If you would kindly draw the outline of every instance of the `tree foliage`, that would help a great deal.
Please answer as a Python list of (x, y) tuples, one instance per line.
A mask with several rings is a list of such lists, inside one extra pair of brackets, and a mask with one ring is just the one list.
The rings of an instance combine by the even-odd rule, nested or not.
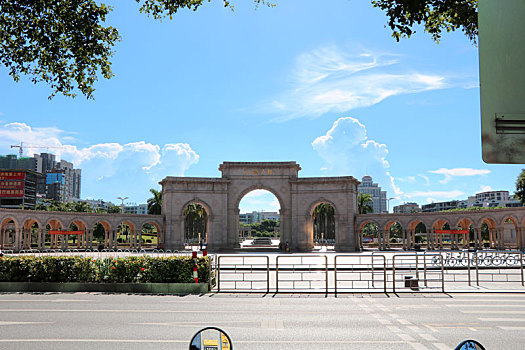
[[(33, 83), (44, 82), (52, 88), (51, 98), (58, 93), (75, 98), (77, 90), (89, 99), (93, 99), (94, 85), (100, 75), (108, 80), (113, 76), (110, 59), (113, 54), (112, 47), (121, 39), (117, 29), (103, 24), (112, 8), (103, 3), (99, 5), (93, 0), (0, 0), (0, 64), (6, 67), (14, 80), (19, 81), (21, 75), (28, 75)], [(474, 42), (478, 33), (477, 24), (477, 0), (372, 0), (372, 5), (386, 12), (394, 38), (409, 37), (415, 32), (414, 27), (419, 24), (423, 24), (434, 40), (439, 41), (442, 31), (453, 31), (461, 28), (468, 38)], [(139, 5), (140, 12), (157, 20), (170, 18), (179, 11), (185, 9), (194, 11), (211, 0), (135, 0)], [(253, 0), (257, 8), (259, 5), (274, 6), (273, 2), (265, 0)], [(233, 2), (229, 0), (222, 0), (224, 6), (233, 9)]]
[(417, 25), (424, 25), (425, 31), (429, 33), (434, 41), (439, 42), (443, 31), (449, 32), (461, 29), (470, 40), (475, 43), (478, 35), (478, 17), (477, 8), (478, 0), (372, 0), (373, 6), (385, 11), (388, 18), (388, 25), (392, 31), (392, 36), (398, 41), (403, 37), (409, 37), (417, 31), (413, 28)]
[(186, 206), (184, 210), (185, 222), (184, 228), (185, 238), (186, 241), (192, 243), (199, 243), (199, 238), (201, 242), (206, 242), (207, 220), (208, 217), (205, 208), (201, 205), (197, 203), (193, 203)]
[(372, 199), (371, 194), (367, 193), (359, 193), (358, 196), (358, 213), (361, 214), (373, 213), (373, 207), (369, 204), (372, 203)]
[(160, 215), (162, 210), (162, 194), (161, 192), (154, 189), (150, 189), (150, 193), (154, 196), (153, 197), (148, 199), (147, 202), (148, 214), (153, 215)]
[(321, 242), (328, 239), (335, 240), (335, 211), (332, 205), (326, 203), (322, 203), (315, 207), (313, 214), (314, 228), (314, 242)]
[(516, 182), (516, 186), (515, 197), (520, 200), (521, 205), (525, 205), (525, 169), (522, 169), (522, 170)]

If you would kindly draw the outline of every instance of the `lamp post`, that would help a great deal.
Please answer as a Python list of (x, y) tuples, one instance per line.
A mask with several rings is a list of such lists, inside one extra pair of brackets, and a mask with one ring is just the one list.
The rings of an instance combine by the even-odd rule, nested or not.
[(396, 198), (392, 197), (387, 199), (386, 198), (387, 204), (387, 213), (389, 213), (389, 204), (390, 200), (395, 199)]
[(124, 213), (124, 200), (128, 199), (130, 197), (117, 197), (117, 199), (121, 200), (121, 213)]

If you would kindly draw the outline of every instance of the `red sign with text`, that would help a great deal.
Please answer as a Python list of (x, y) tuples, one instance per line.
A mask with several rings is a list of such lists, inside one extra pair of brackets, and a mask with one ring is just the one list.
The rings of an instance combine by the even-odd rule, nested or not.
[(4, 188), (0, 189), (0, 197), (14, 197), (19, 198), (24, 197), (24, 189), (2, 189)]
[(8, 181), (0, 180), (0, 189), (23, 189), (24, 187), (24, 181)]
[(25, 180), (26, 173), (25, 172), (17, 171), (0, 171), (0, 180)]
[(469, 232), (469, 230), (436, 230), (435, 233), (440, 234), (468, 234)]

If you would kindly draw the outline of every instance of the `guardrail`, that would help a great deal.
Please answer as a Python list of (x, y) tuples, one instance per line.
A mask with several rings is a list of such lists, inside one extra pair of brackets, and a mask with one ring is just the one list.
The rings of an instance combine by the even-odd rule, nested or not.
[[(328, 262), (327, 255), (280, 255), (276, 257), (275, 272), (276, 279), (275, 288), (275, 292), (279, 293), (279, 283), (281, 283), (281, 291), (301, 291), (318, 292), (324, 289), (325, 293), (329, 293)], [(279, 260), (288, 260), (288, 262), (279, 264)]]
[(270, 265), (268, 256), (249, 256), (227, 255), (218, 256), (216, 273), (217, 279), (217, 292), (224, 291), (235, 292), (244, 291), (266, 291), (268, 294), (270, 290)]
[[(428, 255), (422, 254), (404, 254), (402, 255), (394, 255), (392, 259), (392, 289), (394, 293), (400, 289), (398, 285), (401, 283), (404, 289), (409, 289), (412, 291), (429, 291), (439, 289), (445, 293), (443, 258), (441, 254)], [(440, 263), (438, 268), (432, 266), (435, 261), (436, 258)], [(402, 279), (397, 279), (397, 275), (401, 275)], [(421, 277), (423, 284), (420, 283)]]
[[(349, 291), (352, 292), (357, 289), (362, 290), (375, 290), (382, 289), (386, 294), (387, 290), (387, 261), (385, 255), (367, 255), (353, 254), (351, 255), (336, 255), (334, 259), (334, 293)], [(375, 260), (379, 260), (379, 265), (376, 265)]]

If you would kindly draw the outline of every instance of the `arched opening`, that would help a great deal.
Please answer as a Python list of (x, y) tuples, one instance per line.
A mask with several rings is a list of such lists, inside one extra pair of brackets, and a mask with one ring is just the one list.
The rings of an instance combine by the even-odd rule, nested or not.
[(86, 239), (85, 235), (86, 231), (86, 224), (81, 220), (74, 220), (69, 226), (69, 230), (72, 231), (78, 232), (82, 232), (82, 234), (73, 234), (68, 236), (68, 246), (70, 247), (74, 247), (78, 249), (83, 249), (86, 245)]
[(193, 250), (194, 247), (203, 248), (208, 245), (208, 237), (209, 217), (208, 212), (203, 204), (196, 202), (187, 205), (184, 209), (184, 239), (185, 247)]
[(46, 226), (45, 239), (45, 243), (49, 242), (50, 249), (67, 249), (67, 236), (56, 234), (50, 234), (51, 231), (59, 231), (63, 230), (63, 224), (57, 219), (52, 219), (47, 222)]
[(92, 232), (91, 242), (94, 248), (101, 250), (110, 247), (109, 241), (111, 229), (110, 225), (106, 222), (102, 221), (99, 221), (94, 224)]
[(313, 237), (314, 249), (323, 250), (334, 249), (336, 240), (335, 208), (329, 202), (321, 202), (320, 204), (316, 205), (312, 212), (313, 226)]
[(387, 246), (389, 249), (394, 248), (398, 248), (402, 246), (403, 240), (403, 228), (401, 224), (399, 222), (395, 221), (390, 221), (385, 227), (385, 232), (387, 236), (385, 238)]
[(438, 219), (433, 223), (433, 227), (435, 234), (436, 241), (436, 245), (438, 249), (443, 249), (446, 247), (452, 247), (452, 235), (447, 233), (440, 233), (439, 231), (447, 230), (451, 230), (450, 224), (444, 219)]
[(520, 245), (519, 240), (518, 228), (519, 228), (517, 219), (509, 215), (509, 217), (504, 218), (501, 226), (503, 227), (503, 235), (502, 239), (505, 248), (515, 249), (519, 249)]
[(460, 230), (466, 230), (470, 231), (466, 234), (461, 234), (457, 236), (458, 238), (458, 245), (459, 243), (463, 249), (468, 248), (472, 245), (474, 245), (475, 237), (474, 227), (473, 223), (470, 219), (466, 218), (464, 218), (459, 221), (457, 225), (457, 229)]
[(243, 195), (239, 202), (238, 235), (241, 248), (246, 249), (274, 249), (285, 248), (286, 243), (281, 244), (280, 225), (280, 212), (281, 206), (277, 197), (270, 191), (263, 189), (252, 189)]
[(0, 229), (0, 249), (6, 250), (7, 249), (14, 249), (16, 240), (16, 232), (18, 228), (17, 224), (15, 220), (11, 218), (7, 218), (2, 221)]
[(141, 228), (139, 235), (139, 242), (141, 242), (141, 248), (148, 249), (154, 249), (160, 247), (160, 227), (155, 223), (149, 222), (143, 224)]
[(360, 233), (362, 250), (363, 249), (379, 248), (379, 226), (374, 222), (367, 222), (362, 224), (360, 228)]
[(499, 235), (497, 231), (497, 225), (494, 219), (485, 217), (483, 218), (480, 226), (480, 230), (482, 245), (483, 247), (493, 249), (497, 249), (499, 245)]
[(21, 249), (38, 249), (40, 241), (40, 230), (39, 223), (34, 219), (29, 219), (24, 222), (23, 226), (22, 239)]
[[(122, 249), (135, 249), (139, 248), (139, 244), (136, 233), (135, 228), (133, 224), (129, 222), (122, 222), (117, 226), (116, 239), (116, 244), (117, 248)], [(115, 244), (111, 245), (115, 247)]]
[(435, 242), (431, 234), (427, 231), (427, 227), (423, 222), (419, 220), (415, 220), (410, 223), (408, 228), (408, 232), (406, 233), (405, 244), (404, 249), (410, 249), (420, 247), (420, 249), (422, 244), (426, 243), (428, 249), (433, 249), (435, 246)]

